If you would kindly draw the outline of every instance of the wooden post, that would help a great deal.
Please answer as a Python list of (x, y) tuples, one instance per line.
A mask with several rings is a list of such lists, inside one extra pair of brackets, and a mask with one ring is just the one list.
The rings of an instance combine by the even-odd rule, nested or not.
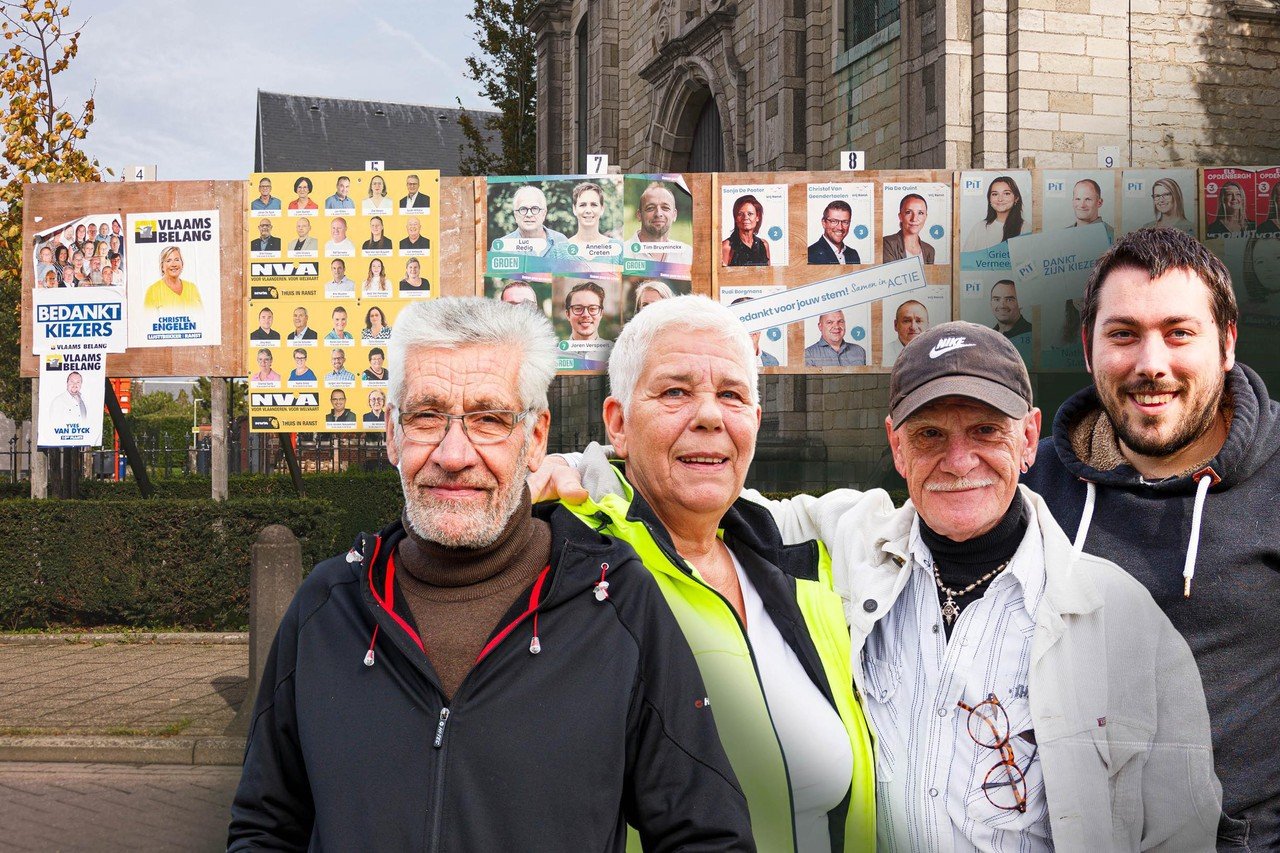
[(211, 460), (212, 500), (223, 501), (228, 498), (228, 460), (227, 456), (228, 438), (228, 380), (224, 378), (210, 377), (211, 395)]
[(39, 377), (31, 380), (31, 395), (32, 449), (30, 455), (30, 475), (31, 495), (32, 499), (46, 499), (48, 495), (48, 458), (45, 452), (38, 448), (38, 436), (40, 404), (39, 399)]

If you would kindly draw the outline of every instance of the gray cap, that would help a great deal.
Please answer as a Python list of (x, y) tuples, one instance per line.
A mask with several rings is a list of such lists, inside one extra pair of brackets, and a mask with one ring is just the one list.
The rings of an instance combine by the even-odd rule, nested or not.
[(890, 378), (890, 416), (895, 429), (920, 408), (937, 399), (949, 396), (967, 397), (992, 406), (1010, 417), (1022, 419), (1032, 408), (1032, 391), (1028, 372), (1018, 350), (1002, 333), (984, 326), (962, 321), (955, 321), (937, 325), (916, 337), (899, 353)]

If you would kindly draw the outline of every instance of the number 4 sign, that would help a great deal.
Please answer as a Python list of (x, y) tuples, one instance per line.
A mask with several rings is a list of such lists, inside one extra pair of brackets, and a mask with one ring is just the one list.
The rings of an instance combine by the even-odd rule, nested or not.
[(867, 167), (865, 153), (864, 151), (841, 151), (839, 167), (841, 171), (852, 171), (865, 170)]

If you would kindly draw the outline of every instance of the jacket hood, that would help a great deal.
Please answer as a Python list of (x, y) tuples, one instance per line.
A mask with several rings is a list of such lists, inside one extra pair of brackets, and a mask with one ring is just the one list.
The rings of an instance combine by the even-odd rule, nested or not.
[[(1275, 455), (1280, 446), (1280, 404), (1270, 398), (1263, 380), (1251, 369), (1238, 362), (1226, 376), (1226, 391), (1232, 400), (1233, 414), (1227, 439), (1219, 452), (1208, 464), (1219, 479), (1211, 490), (1222, 490), (1247, 479)], [(1100, 398), (1092, 384), (1073, 395), (1059, 409), (1053, 422), (1052, 441), (1053, 449), (1066, 469), (1081, 480), (1111, 487), (1140, 487), (1168, 494), (1192, 494), (1197, 490), (1193, 475), (1174, 477), (1154, 483), (1142, 481), (1137, 471), (1129, 465), (1122, 464), (1111, 470), (1101, 470), (1080, 459), (1073, 446), (1072, 434), (1085, 419), (1102, 415)]]

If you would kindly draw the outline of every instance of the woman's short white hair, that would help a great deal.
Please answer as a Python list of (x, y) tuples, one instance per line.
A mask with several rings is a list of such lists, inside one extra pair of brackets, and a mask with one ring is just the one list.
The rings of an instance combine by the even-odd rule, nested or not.
[(662, 333), (673, 329), (690, 332), (709, 332), (726, 344), (726, 354), (735, 354), (747, 373), (752, 405), (758, 403), (758, 372), (754, 346), (742, 323), (728, 308), (703, 295), (682, 295), (652, 303), (627, 322), (613, 347), (608, 367), (611, 395), (621, 403), (624, 413), (628, 412), (632, 396), (648, 357), (661, 358), (665, 354), (653, 351), (654, 340)]
[(558, 354), (557, 341), (550, 321), (526, 307), (481, 297), (444, 297), (414, 302), (399, 313), (389, 341), (386, 367), (390, 372), (387, 400), (389, 406), (398, 408), (403, 394), (406, 360), (418, 349), (456, 349), (468, 346), (494, 345), (504, 348), (520, 365), (517, 382), (522, 407), (534, 412), (548, 409), (547, 389), (555, 373)]

